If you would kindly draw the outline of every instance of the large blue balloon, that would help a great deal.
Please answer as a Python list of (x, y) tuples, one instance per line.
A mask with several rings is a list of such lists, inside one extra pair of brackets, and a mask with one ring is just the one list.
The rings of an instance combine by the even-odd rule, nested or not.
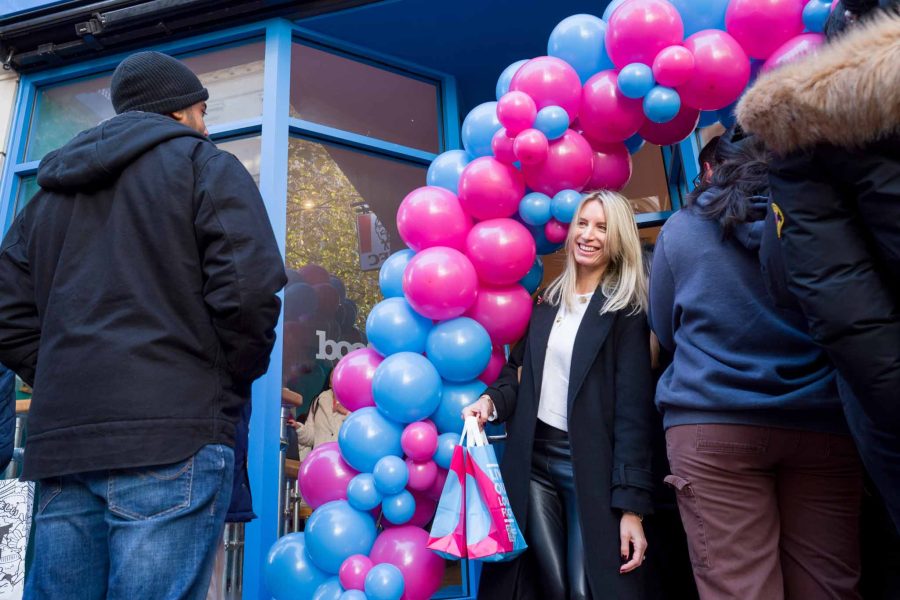
[(377, 536), (376, 525), (371, 515), (354, 509), (345, 500), (336, 500), (322, 505), (314, 511), (305, 524), (306, 542), (310, 557), (321, 570), (331, 574), (337, 574), (343, 561), (355, 554), (368, 555)]
[(543, 226), (549, 221), (552, 216), (551, 211), (551, 198), (543, 193), (537, 192), (532, 192), (525, 195), (520, 202), (518, 214), (521, 219), (526, 225), (539, 226)]
[(680, 14), (684, 25), (684, 34), (685, 38), (702, 30), (711, 29), (725, 30), (725, 15), (729, 0), (669, 0), (670, 3), (676, 7)]
[(538, 111), (533, 127), (544, 133), (548, 140), (554, 140), (563, 136), (568, 129), (570, 124), (568, 113), (562, 108), (558, 106), (546, 106)]
[(680, 97), (676, 90), (667, 87), (657, 86), (650, 90), (644, 99), (643, 104), (643, 109), (646, 117), (651, 121), (655, 123), (666, 123), (675, 118), (681, 107), (681, 102)]
[(648, 94), (653, 88), (655, 84), (653, 73), (650, 67), (642, 63), (631, 63), (622, 68), (618, 76), (617, 84), (620, 91), (625, 97), (633, 99), (641, 98)]
[(447, 151), (437, 156), (432, 162), (427, 170), (426, 179), (427, 185), (441, 187), (449, 190), (456, 194), (458, 191), (458, 183), (461, 174), (466, 165), (470, 162), (470, 158), (466, 151), (457, 149)]
[(486, 102), (477, 106), (470, 111), (463, 122), (461, 135), (464, 147), (470, 156), (474, 158), (492, 155), (491, 141), (495, 133), (502, 127), (496, 115), (497, 102)]
[(436, 410), (441, 400), (442, 387), (440, 375), (430, 361), (420, 354), (409, 352), (401, 352), (387, 357), (376, 369), (372, 383), (373, 396), (377, 407), (389, 418), (400, 423), (410, 423), (426, 418)]
[(715, 124), (719, 122), (719, 116), (717, 111), (700, 111), (700, 117), (698, 123), (698, 128), (708, 127)]
[(393, 253), (382, 265), (379, 272), (379, 286), (384, 298), (403, 297), (402, 281), (403, 274), (408, 263), (415, 254), (410, 248)]
[(548, 55), (562, 59), (571, 65), (578, 74), (583, 85), (592, 76), (600, 71), (615, 68), (606, 51), (605, 40), (607, 29), (607, 24), (596, 16), (585, 14), (576, 14), (565, 19), (556, 25), (549, 38), (548, 45)]
[(640, 135), (636, 133), (624, 142), (630, 154), (634, 155), (644, 147), (645, 141)]
[(364, 588), (369, 600), (400, 600), (405, 590), (405, 582), (401, 571), (395, 565), (388, 563), (383, 563), (373, 566), (365, 578)]
[(368, 511), (377, 507), (382, 502), (382, 495), (377, 489), (375, 483), (374, 475), (370, 473), (361, 473), (352, 478), (347, 487), (347, 495), (349, 504), (357, 510), (364, 511)]
[(285, 314), (285, 320), (296, 320), (300, 317), (313, 314), (317, 310), (318, 304), (318, 298), (314, 288), (308, 284), (301, 282), (290, 284), (285, 290), (284, 296)]
[(430, 417), (441, 434), (450, 433), (457, 435), (461, 434), (464, 422), (461, 416), (463, 408), (475, 402), (488, 386), (477, 379), (472, 381), (461, 383), (444, 382), (443, 391), (440, 405)]
[(607, 6), (603, 13), (602, 17), (604, 21), (609, 22), (610, 18), (612, 14), (625, 0), (612, 0)]
[(320, 585), (315, 594), (313, 595), (312, 600), (340, 600), (341, 596), (343, 593), (343, 588), (340, 583), (339, 577), (332, 577), (324, 583)]
[(401, 444), (402, 426), (387, 418), (375, 407), (368, 406), (355, 410), (346, 419), (338, 432), (338, 441), (342, 457), (351, 466), (358, 471), (371, 473), (379, 459), (389, 455), (403, 456)]
[(535, 262), (528, 272), (519, 282), (530, 294), (533, 294), (540, 286), (543, 280), (543, 274), (544, 270), (543, 263), (540, 257), (536, 257)]
[(497, 101), (504, 95), (508, 93), (511, 80), (521, 66), (528, 62), (527, 58), (515, 62), (507, 66), (503, 71), (499, 77), (495, 89), (495, 95)]
[(424, 352), (427, 336), (433, 325), (431, 320), (418, 314), (402, 297), (386, 298), (374, 306), (370, 312), (366, 322), (366, 334), (370, 343), (380, 354), (387, 356), (400, 352), (409, 352), (420, 353)]
[(382, 511), (385, 518), (392, 523), (396, 525), (401, 525), (406, 523), (413, 517), (416, 506), (415, 500), (411, 493), (405, 489), (397, 494), (383, 498)]
[[(438, 436), (438, 447), (433, 459), (440, 468), (449, 469), (452, 459), (453, 452), (455, 448), (459, 443), (459, 438), (461, 434), (451, 432), (447, 432)], [(458, 420), (462, 421), (461, 415), (458, 415)]]
[(456, 382), (464, 382), (475, 378), (483, 372), (490, 360), (492, 348), (490, 337), (485, 328), (476, 321), (467, 317), (460, 317), (442, 322), (435, 326), (429, 334), (426, 343), (427, 356), (443, 379)]
[(340, 596), (339, 600), (369, 600), (368, 596), (364, 592), (360, 590), (346, 590)]
[(574, 218), (579, 205), (582, 199), (581, 192), (569, 189), (558, 192), (553, 198), (551, 204), (551, 212), (553, 217), (562, 223), (570, 223)]
[(328, 575), (313, 563), (306, 549), (307, 543), (304, 533), (290, 533), (278, 539), (268, 552), (264, 572), (265, 581), (269, 592), (275, 600), (311, 600), (318, 587), (327, 581)]
[(405, 488), (409, 478), (409, 471), (405, 462), (402, 458), (395, 456), (385, 456), (377, 462), (374, 468), (373, 473), (374, 480), (377, 491), (384, 496), (394, 495), (400, 493)]

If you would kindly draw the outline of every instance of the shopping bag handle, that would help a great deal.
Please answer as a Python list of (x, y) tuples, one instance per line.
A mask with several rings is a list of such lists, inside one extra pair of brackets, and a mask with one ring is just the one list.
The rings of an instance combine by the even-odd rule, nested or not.
[(463, 431), (460, 440), (460, 445), (468, 447), (483, 446), (488, 445), (488, 440), (483, 430), (479, 427), (477, 417), (469, 416), (465, 418)]

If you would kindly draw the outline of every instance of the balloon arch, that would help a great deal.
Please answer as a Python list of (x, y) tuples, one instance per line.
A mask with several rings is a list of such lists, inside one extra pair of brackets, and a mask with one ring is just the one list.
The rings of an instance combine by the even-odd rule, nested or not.
[(823, 30), (833, 2), (815, 0), (613, 0), (601, 17), (581, 14), (565, 18), (550, 33), (547, 55), (513, 63), (502, 72), (496, 86), (496, 100), (475, 106), (462, 123), (463, 149), (440, 154), (428, 168), (427, 186), (414, 190), (402, 201), (397, 214), (398, 231), (409, 249), (393, 254), (381, 268), (379, 280), (384, 299), (369, 312), (366, 329), (370, 347), (352, 351), (336, 365), (333, 375), (334, 392), (351, 412), (339, 432), (339, 442), (320, 445), (303, 462), (299, 476), (302, 496), (314, 510), (303, 533), (288, 534), (275, 542), (268, 555), (265, 580), (275, 600), (316, 599), (424, 600), (441, 586), (445, 560), (426, 548), (427, 533), (463, 423), (459, 415), (497, 376), (504, 363), (504, 345), (515, 342), (526, 330), (534, 292), (543, 277), (540, 257), (560, 248), (584, 190), (624, 188), (631, 176), (631, 157), (646, 141), (659, 145), (678, 144), (699, 126), (733, 121), (732, 108), (753, 76), (810, 52), (824, 41)]

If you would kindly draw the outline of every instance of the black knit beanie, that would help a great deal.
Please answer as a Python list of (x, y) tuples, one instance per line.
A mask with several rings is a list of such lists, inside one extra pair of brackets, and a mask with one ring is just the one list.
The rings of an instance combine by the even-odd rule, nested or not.
[(133, 110), (164, 114), (172, 113), (208, 99), (209, 94), (195, 74), (182, 62), (165, 54), (151, 51), (132, 54), (120, 63), (113, 74), (111, 82), (111, 100), (117, 114)]

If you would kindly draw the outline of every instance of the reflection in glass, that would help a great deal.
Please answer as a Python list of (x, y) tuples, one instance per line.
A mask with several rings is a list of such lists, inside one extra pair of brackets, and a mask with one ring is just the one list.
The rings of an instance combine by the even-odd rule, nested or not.
[(15, 209), (15, 214), (21, 212), (28, 203), (39, 190), (40, 189), (36, 180), (36, 175), (32, 175), (20, 178), (19, 186), (16, 198)]
[(251, 175), (258, 186), (259, 184), (260, 170), (261, 138), (257, 136), (239, 139), (219, 142), (216, 145), (221, 149), (235, 155), (241, 162)]
[(293, 44), (291, 61), (291, 116), (367, 136), (435, 153), (439, 152), (438, 87), (434, 84), (300, 44)]
[(622, 192), (631, 202), (636, 213), (660, 212), (671, 210), (671, 201), (665, 165), (661, 148), (646, 142), (642, 149), (632, 157), (633, 161), (633, 176)]

